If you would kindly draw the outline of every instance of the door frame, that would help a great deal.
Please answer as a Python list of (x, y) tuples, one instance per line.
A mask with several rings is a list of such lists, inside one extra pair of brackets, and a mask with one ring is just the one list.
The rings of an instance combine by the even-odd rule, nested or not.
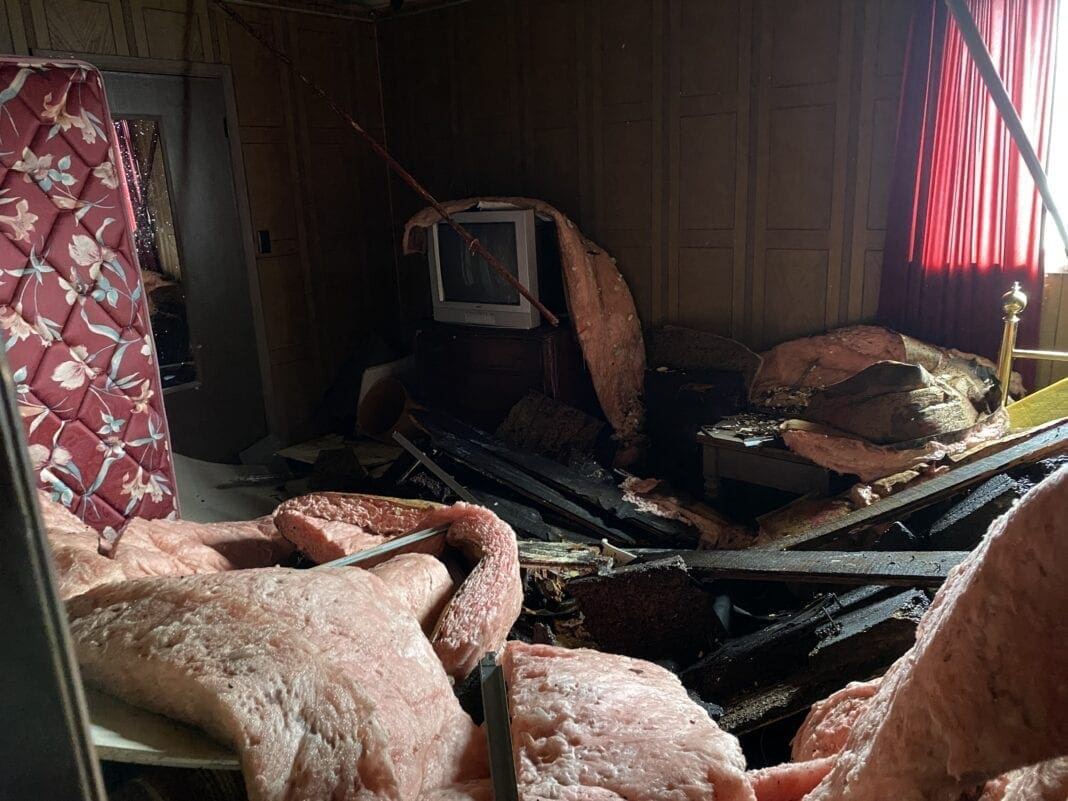
[(256, 248), (253, 236), (253, 227), (248, 195), (235, 94), (230, 65), (224, 64), (94, 54), (39, 48), (31, 48), (31, 55), (44, 58), (73, 59), (84, 61), (103, 71), (220, 79), (223, 90), (226, 123), (235, 194), (240, 224), (245, 271), (251, 307), (256, 348), (267, 429), (268, 433), (277, 435), (272, 426), (274, 418), (274, 399), (269, 389), (271, 385), (271, 372), (259, 278), (256, 268)]

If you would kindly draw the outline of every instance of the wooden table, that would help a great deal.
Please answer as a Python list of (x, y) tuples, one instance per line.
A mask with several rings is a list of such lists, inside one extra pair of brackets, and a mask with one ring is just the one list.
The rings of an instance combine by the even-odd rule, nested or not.
[(756, 439), (743, 440), (727, 432), (718, 432), (713, 429), (704, 429), (697, 434), (697, 441), (701, 447), (705, 494), (713, 498), (719, 495), (721, 479), (731, 479), (799, 494), (830, 495), (832, 490), (831, 471), (795, 454), (776, 442)]

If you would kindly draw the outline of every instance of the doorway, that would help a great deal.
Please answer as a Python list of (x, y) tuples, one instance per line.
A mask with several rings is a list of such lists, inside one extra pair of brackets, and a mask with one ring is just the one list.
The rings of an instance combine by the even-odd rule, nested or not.
[(175, 452), (202, 460), (228, 461), (267, 433), (259, 344), (250, 292), (248, 260), (234, 179), (223, 78), (134, 72), (105, 69), (103, 74), (137, 226), (135, 237), (149, 301), (164, 387), (165, 406)]

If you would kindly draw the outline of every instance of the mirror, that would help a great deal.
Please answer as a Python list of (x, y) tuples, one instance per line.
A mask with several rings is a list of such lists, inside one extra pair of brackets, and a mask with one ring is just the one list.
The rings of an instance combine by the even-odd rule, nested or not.
[(146, 295), (164, 390), (197, 381), (197, 372), (189, 330), (181, 257), (175, 226), (169, 178), (161, 138), (160, 119), (147, 117), (117, 119), (115, 125), (121, 160), (128, 188), (134, 227), (134, 239)]

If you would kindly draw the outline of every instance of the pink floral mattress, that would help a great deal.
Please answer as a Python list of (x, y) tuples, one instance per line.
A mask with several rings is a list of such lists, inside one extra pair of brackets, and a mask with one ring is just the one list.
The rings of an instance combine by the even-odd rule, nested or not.
[(18, 403), (39, 485), (94, 528), (121, 527), (128, 518), (175, 516), (177, 506), (170, 443), (146, 300), (132, 239), (129, 205), (101, 75), (84, 63), (0, 58), (0, 333), (17, 386)]

